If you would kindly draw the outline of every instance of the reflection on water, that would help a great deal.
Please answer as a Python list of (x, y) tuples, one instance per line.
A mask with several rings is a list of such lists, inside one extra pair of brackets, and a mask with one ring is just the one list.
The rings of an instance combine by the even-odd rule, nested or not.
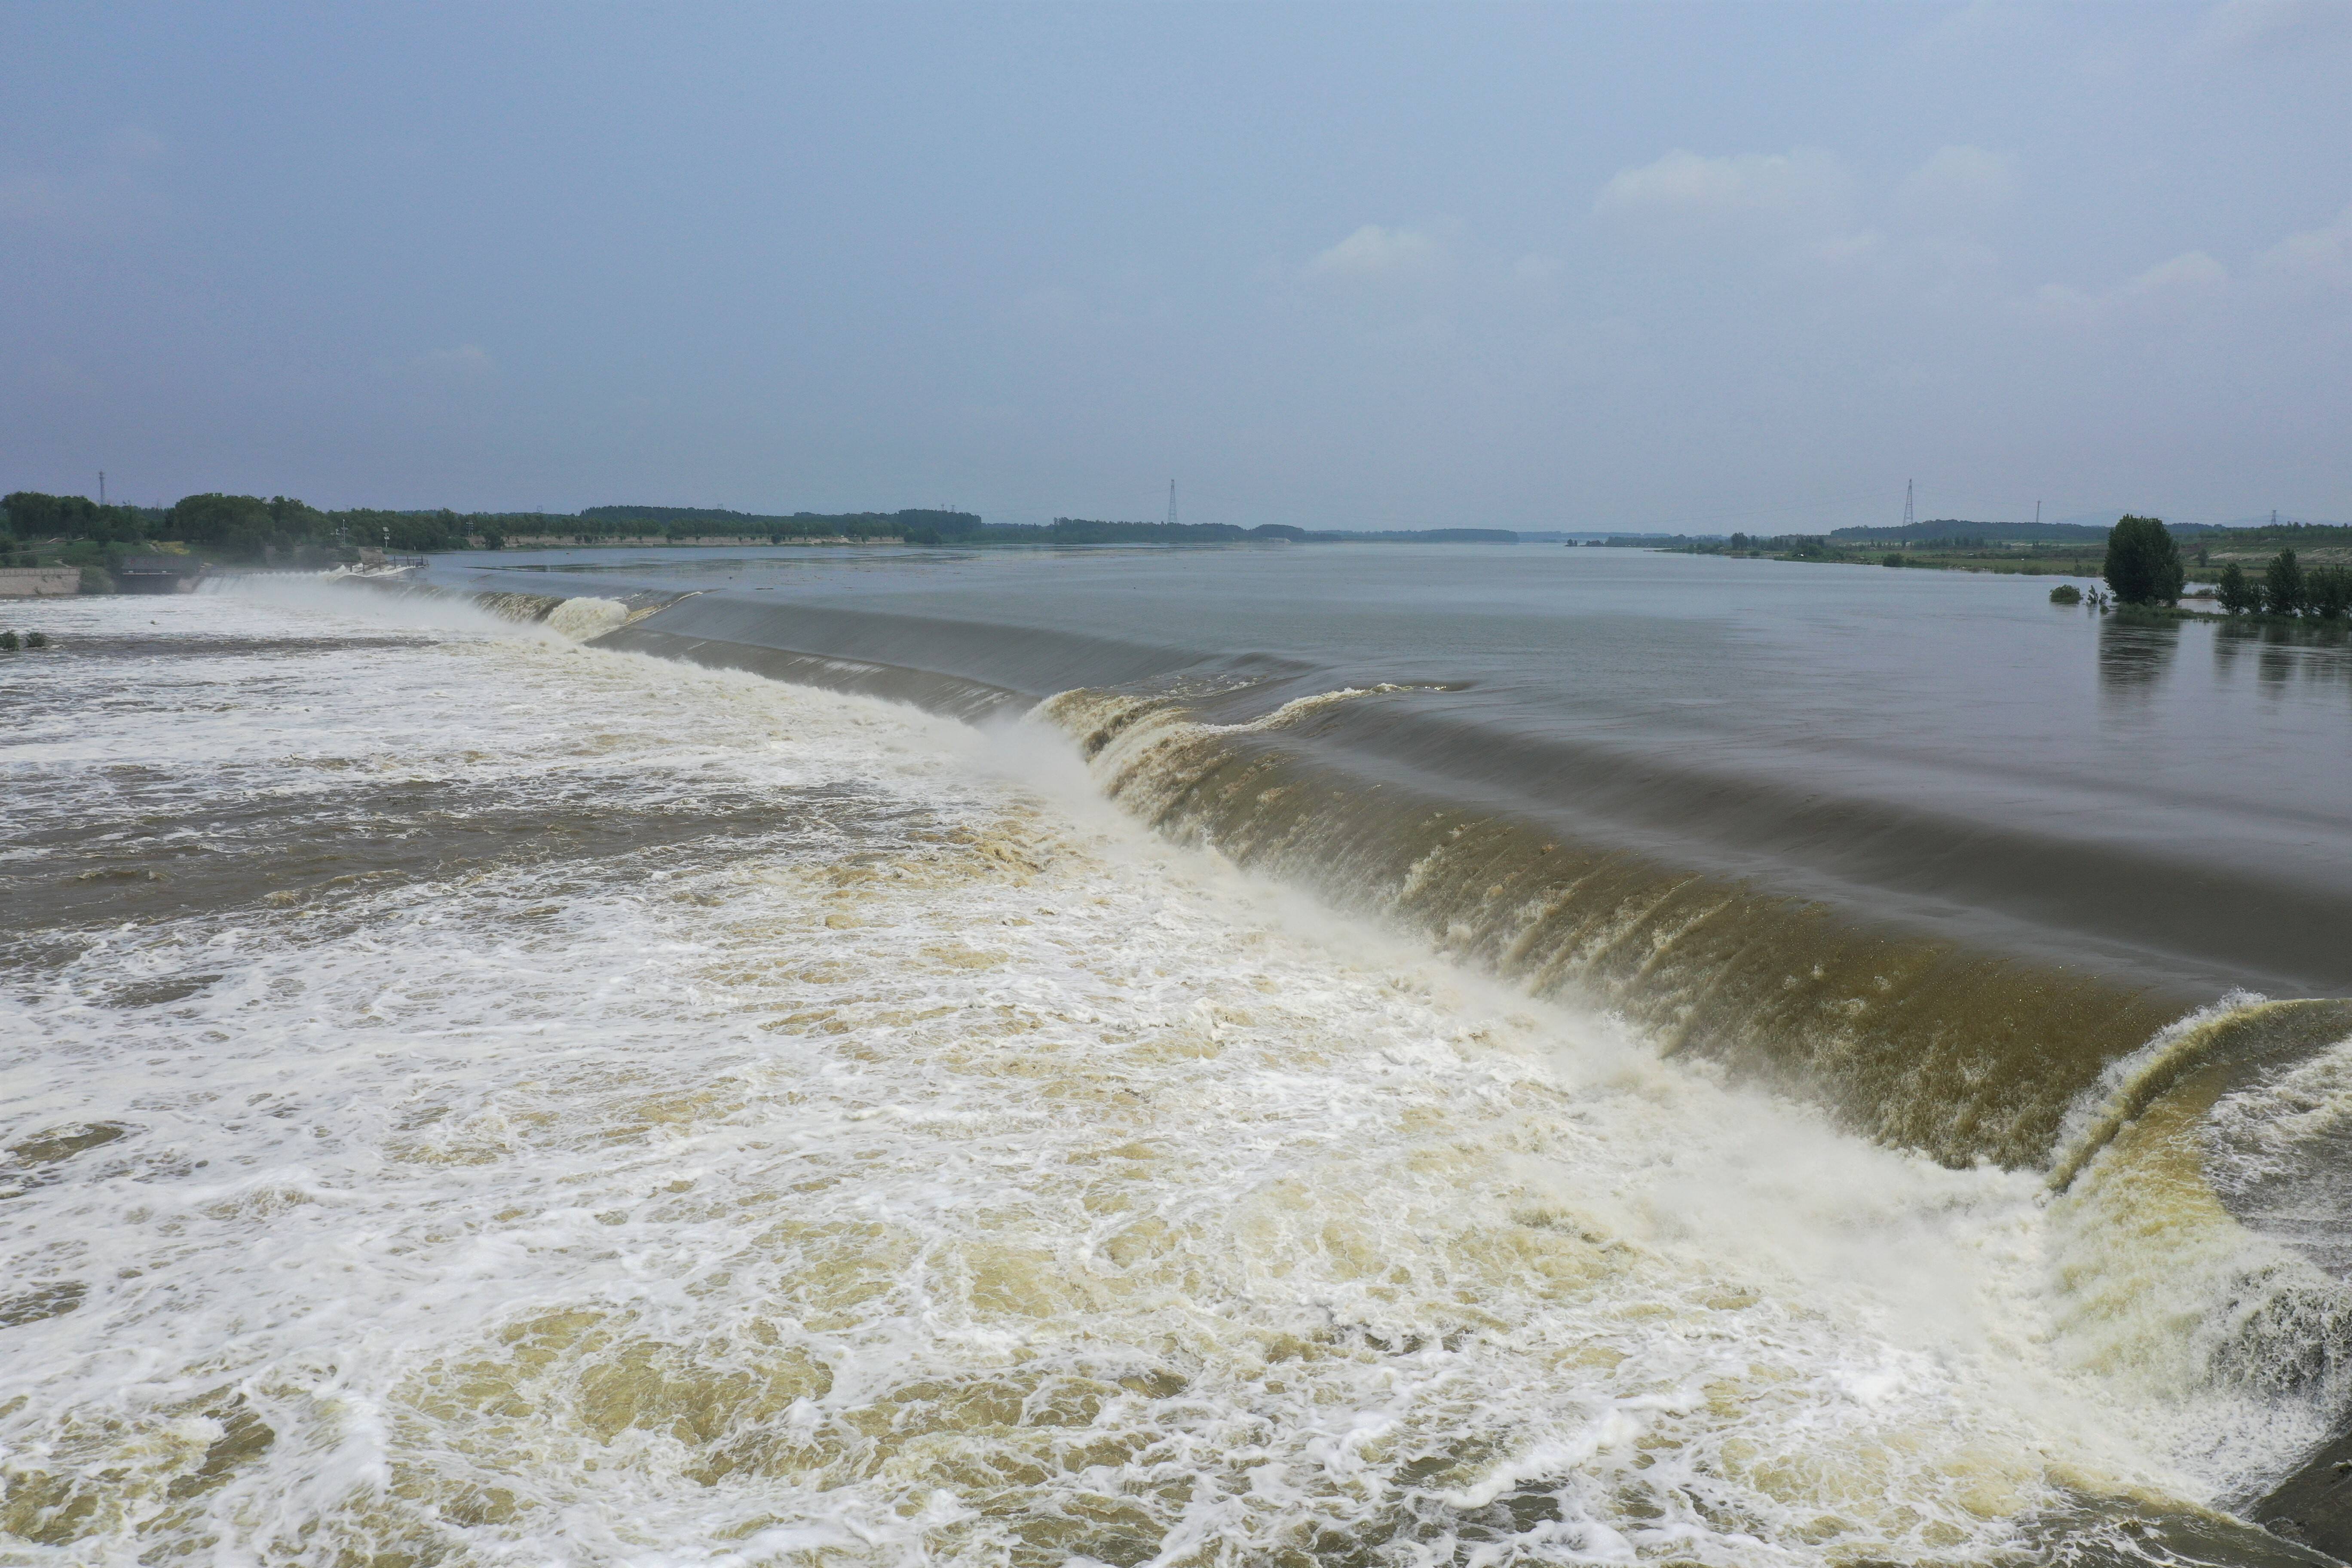
[(2179, 648), (2181, 623), (2168, 619), (2143, 619), (2118, 616), (2103, 618), (2099, 626), (2098, 668), (2102, 695), (2110, 700), (2121, 698), (2144, 699), (2151, 696), (2170, 668)]
[(2298, 680), (2308, 686), (2338, 686), (2352, 692), (2352, 629), (2337, 622), (2315, 624), (2230, 620), (2215, 627), (2216, 671), (2224, 679), (2231, 678), (2250, 657), (2262, 688), (2271, 695), (2282, 695)]

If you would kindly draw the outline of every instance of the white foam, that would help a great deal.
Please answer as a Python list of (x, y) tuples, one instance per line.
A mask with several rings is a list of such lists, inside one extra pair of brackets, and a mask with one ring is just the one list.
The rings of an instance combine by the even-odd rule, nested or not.
[(576, 597), (564, 600), (550, 613), (545, 623), (552, 630), (575, 641), (586, 641), (617, 628), (627, 622), (630, 614), (627, 605), (617, 600), (592, 597)]

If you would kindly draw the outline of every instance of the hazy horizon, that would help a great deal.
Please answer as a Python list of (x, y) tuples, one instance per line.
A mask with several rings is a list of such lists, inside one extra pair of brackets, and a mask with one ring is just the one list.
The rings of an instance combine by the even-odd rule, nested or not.
[(134, 6), (0, 13), (0, 79), (13, 108), (0, 142), (0, 485), (150, 502), (209, 489), (297, 495), (316, 504), (520, 510), (633, 502), (782, 512), (953, 504), (999, 521), (1160, 516), (1172, 476), (1188, 521), (1339, 528), (1788, 531), (1895, 521), (1908, 479), (1924, 518), (2068, 519), (2112, 507), (2187, 521), (2352, 517), (2352, 6), (2233, 0), (2221, 5), (1455, 8), (700, 7), (691, 11)]

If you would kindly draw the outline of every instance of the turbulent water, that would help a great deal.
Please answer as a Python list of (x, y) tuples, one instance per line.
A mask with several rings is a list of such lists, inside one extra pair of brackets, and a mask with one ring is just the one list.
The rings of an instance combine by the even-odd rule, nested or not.
[(41, 606), (57, 648), (6, 663), (0, 1226), (0, 1562), (32, 1563), (578, 1564), (2296, 1562), (2293, 1546), (2231, 1520), (2328, 1436), (2352, 1397), (2338, 1151), (2352, 1131), (2352, 1016), (2326, 1004), (2274, 1005), (1957, 946), (1946, 931), (1871, 930), (1717, 864), (1678, 868), (1657, 838), (1602, 842), (1390, 774), (1373, 782), (1291, 740), (1410, 691), (1317, 681), (1288, 654), (1210, 679), (1101, 636), (1091, 683), (1031, 679), (1071, 647), (890, 663), (887, 625), (759, 645), (712, 637), (714, 604), (615, 590), (499, 602), (326, 586)]

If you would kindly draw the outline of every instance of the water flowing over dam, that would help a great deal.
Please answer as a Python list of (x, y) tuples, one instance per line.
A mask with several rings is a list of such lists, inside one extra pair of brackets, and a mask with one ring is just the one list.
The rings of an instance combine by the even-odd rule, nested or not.
[(1428, 548), (1036, 553), (586, 552), (437, 568), (425, 586), (292, 585), (59, 608), (55, 660), (11, 667), (13, 795), (7, 1052), (0, 1318), (0, 1547), (33, 1562), (142, 1562), (170, 1552), (298, 1563), (2307, 1563), (2348, 1546), (2326, 1489), (2352, 1403), (2352, 658), (2342, 645), (2059, 612), (2034, 584), (1583, 551)]

